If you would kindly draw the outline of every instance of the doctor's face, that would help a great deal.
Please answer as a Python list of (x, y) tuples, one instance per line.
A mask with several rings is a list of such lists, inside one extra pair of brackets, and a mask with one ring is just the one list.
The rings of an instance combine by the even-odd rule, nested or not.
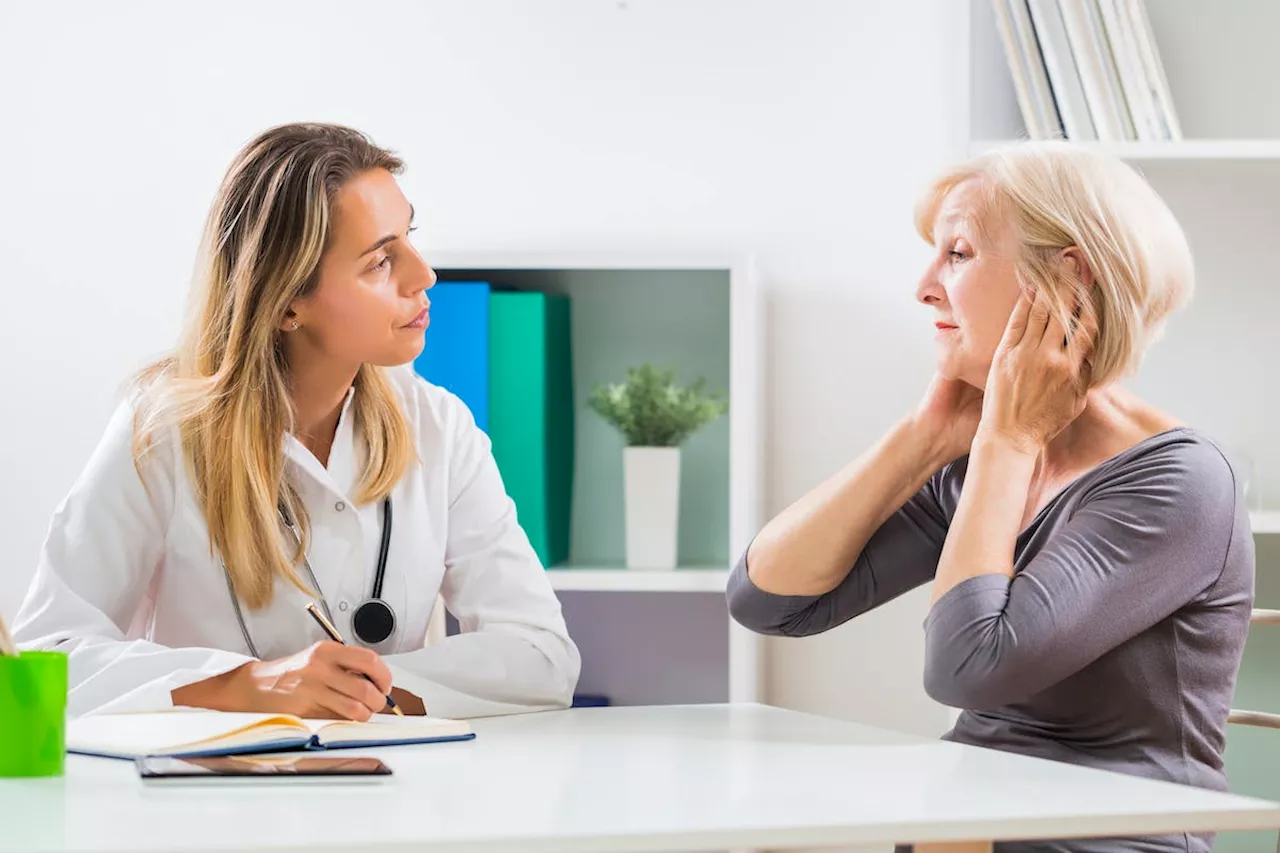
[(436, 283), (436, 274), (409, 241), (414, 211), (391, 173), (380, 168), (358, 173), (335, 194), (332, 208), (330, 241), (321, 258), (316, 287), (293, 303), (291, 314), (285, 321), (290, 358), (317, 357), (354, 367), (367, 363), (385, 366), (403, 365), (415, 359), (422, 349), (429, 317), (426, 291)]

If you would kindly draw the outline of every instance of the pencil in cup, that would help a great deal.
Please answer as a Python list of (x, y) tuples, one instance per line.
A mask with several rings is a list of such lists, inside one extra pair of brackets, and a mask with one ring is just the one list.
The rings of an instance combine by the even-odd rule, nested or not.
[[(306, 609), (325, 632), (335, 643), (347, 645), (336, 629), (312, 602), (307, 604)], [(386, 695), (386, 703), (396, 715), (403, 717), (404, 713), (397, 705), (390, 695)], [(363, 677), (372, 682), (372, 680), (365, 674)]]

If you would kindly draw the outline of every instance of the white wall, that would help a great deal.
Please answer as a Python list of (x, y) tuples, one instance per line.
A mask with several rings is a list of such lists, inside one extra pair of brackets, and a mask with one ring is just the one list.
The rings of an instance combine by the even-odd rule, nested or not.
[[(754, 253), (769, 304), (768, 508), (778, 510), (859, 451), (917, 399), (931, 363), (927, 316), (912, 301), (913, 282), (926, 254), (909, 224), (914, 192), (954, 152), (957, 23), (965, 5), (947, 0), (441, 0), (432, 2), (91, 2), (0, 5), (0, 165), (0, 253), (4, 298), (0, 383), (5, 415), (0, 425), (0, 609), (12, 616), (28, 583), (49, 516), (92, 450), (122, 378), (172, 342), (202, 218), (223, 170), (240, 143), (268, 125), (300, 118), (354, 123), (407, 157), (404, 186), (417, 207), (426, 249), (729, 251)], [(929, 732), (941, 726), (942, 712), (919, 691), (923, 600), (918, 596), (821, 638), (772, 645), (768, 681), (775, 702)]]

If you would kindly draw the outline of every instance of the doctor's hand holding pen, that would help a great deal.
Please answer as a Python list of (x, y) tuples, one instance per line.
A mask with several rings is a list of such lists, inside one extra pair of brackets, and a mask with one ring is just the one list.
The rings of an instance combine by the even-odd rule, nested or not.
[(227, 711), (286, 713), (304, 717), (365, 721), (388, 707), (387, 694), (409, 713), (421, 713), (421, 701), (402, 691), (393, 691), (391, 671), (376, 653), (368, 649), (332, 641), (320, 641), (288, 657), (265, 661), (252, 661), (230, 671), (172, 690), (173, 704)]

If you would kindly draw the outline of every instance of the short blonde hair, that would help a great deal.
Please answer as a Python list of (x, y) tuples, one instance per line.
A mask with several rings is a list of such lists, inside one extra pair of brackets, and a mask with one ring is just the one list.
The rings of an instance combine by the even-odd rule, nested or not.
[(1082, 291), (1079, 280), (1065, 274), (1059, 259), (1062, 250), (1077, 246), (1092, 272), (1096, 286), (1089, 298), (1097, 315), (1098, 331), (1091, 357), (1093, 388), (1136, 373), (1146, 349), (1161, 336), (1166, 319), (1189, 300), (1194, 286), (1194, 264), (1185, 233), (1166, 204), (1139, 173), (1118, 158), (1061, 141), (1027, 141), (998, 148), (945, 171), (933, 181), (916, 206), (915, 219), (918, 232), (932, 245), (934, 222), (946, 196), (960, 184), (977, 180), (983, 201), (976, 224), (979, 240), (1004, 226), (1018, 245), (1015, 269), (1020, 284), (1049, 297), (1051, 309), (1066, 328)]

